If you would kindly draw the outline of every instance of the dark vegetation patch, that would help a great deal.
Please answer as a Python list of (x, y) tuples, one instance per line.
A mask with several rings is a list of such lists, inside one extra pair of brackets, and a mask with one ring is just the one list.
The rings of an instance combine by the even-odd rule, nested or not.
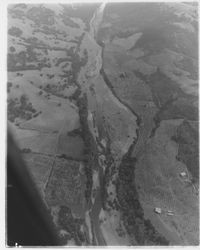
[(123, 29), (123, 30), (118, 28), (117, 26), (113, 26), (111, 27), (103, 27), (99, 29), (97, 35), (97, 39), (98, 43), (102, 46), (105, 46), (102, 43), (103, 40), (109, 37), (110, 41), (111, 41), (115, 38), (127, 38), (132, 35), (134, 34), (134, 30), (131, 28)]
[(185, 95), (183, 91), (180, 88), (175, 81), (173, 81), (168, 77), (158, 68), (156, 72), (155, 72), (149, 76), (145, 75), (138, 71), (134, 71), (135, 75), (142, 80), (147, 84), (148, 84), (151, 89), (152, 94), (154, 102), (158, 108), (162, 107), (171, 100), (171, 101), (175, 99), (179, 96), (180, 97), (184, 97)]
[[(57, 84), (58, 83), (54, 84), (47, 84), (47, 85), (43, 87), (41, 85), (41, 87), (47, 94), (48, 92), (47, 96), (46, 94), (47, 98), (50, 98), (50, 94), (51, 94), (58, 97), (65, 98), (65, 94), (64, 96), (63, 92), (67, 86), (67, 84), (66, 83), (62, 84)], [(39, 94), (41, 92), (40, 90)]]
[(149, 220), (144, 219), (144, 213), (139, 200), (139, 196), (135, 184), (135, 165), (138, 159), (134, 158), (131, 158), (132, 146), (128, 152), (123, 158), (119, 168), (119, 174), (118, 179), (116, 184), (117, 190), (117, 196), (119, 205), (122, 212), (122, 217), (125, 227), (127, 231), (130, 236), (134, 236), (139, 246), (140, 245), (169, 245), (169, 242), (158, 232), (155, 229)]
[(70, 58), (58, 58), (57, 62), (56, 62), (55, 66), (59, 66), (61, 63), (66, 62), (70, 62), (71, 61)]
[(120, 30), (117, 34), (116, 32), (115, 37), (122, 38), (127, 38), (132, 35), (134, 34), (132, 33), (134, 33), (132, 29), (129, 29), (125, 30)]
[[(189, 78), (194, 80), (198, 80), (198, 61), (196, 61), (190, 57), (183, 57), (183, 59), (177, 62), (175, 62), (176, 67), (180, 68), (181, 69), (190, 73), (190, 74)], [(196, 53), (198, 53), (197, 50)]]
[(163, 112), (158, 112), (156, 118), (158, 121), (170, 119), (186, 119), (194, 121), (198, 121), (198, 108), (193, 105), (190, 100), (189, 100), (185, 98), (180, 98), (172, 102), (165, 106), (165, 108), (161, 111)]
[(170, 24), (169, 25), (167, 21), (161, 25), (157, 24), (156, 26), (149, 27), (148, 25), (140, 30), (143, 34), (137, 42), (134, 48), (141, 48), (148, 53), (152, 55), (155, 54), (160, 53), (166, 49), (169, 49), (176, 52), (187, 56), (196, 58), (196, 55), (198, 50), (197, 37), (194, 35), (192, 35), (188, 32)]
[(77, 85), (77, 77), (80, 71), (81, 67), (82, 67), (87, 63), (88, 59), (88, 55), (86, 50), (84, 50), (83, 57), (81, 58), (78, 53), (79, 53), (80, 45), (82, 40), (84, 36), (84, 34), (79, 37), (78, 38), (77, 44), (76, 48), (73, 48), (73, 47), (67, 50), (66, 49), (67, 56), (66, 58), (58, 60), (56, 64), (57, 65), (64, 61), (67, 61), (71, 62), (71, 70), (69, 71), (62, 71), (66, 73), (62, 76), (68, 78), (68, 82), (69, 84), (71, 83), (72, 85), (75, 84)]
[[(114, 209), (115, 210), (120, 211), (120, 207), (118, 202), (117, 199), (113, 198), (115, 199), (110, 198), (111, 193), (108, 193), (108, 188), (110, 181), (112, 178), (112, 177), (116, 172), (117, 171), (116, 166), (112, 157), (112, 155), (110, 151), (110, 147), (109, 146), (106, 155), (106, 167), (104, 175), (102, 176), (101, 185), (101, 192), (102, 208), (105, 210), (110, 211), (110, 209)], [(112, 180), (112, 184), (116, 186), (116, 181), (114, 180)]]
[(164, 32), (163, 33), (162, 27), (160, 28), (150, 28), (148, 27), (142, 31), (143, 33), (143, 34), (136, 44), (137, 45), (133, 48), (143, 48), (152, 54), (153, 53), (158, 53), (165, 49), (171, 47), (168, 45), (171, 45), (169, 36)]
[(79, 42), (77, 45), (77, 47), (75, 51), (73, 53), (71, 50), (69, 54), (68, 52), (68, 56), (70, 56), (71, 60), (72, 76), (72, 81), (75, 82), (76, 82), (77, 77), (80, 71), (81, 67), (85, 66), (88, 60), (88, 57), (87, 50), (84, 50), (84, 55), (81, 59), (80, 56), (78, 54), (80, 45), (84, 35), (80, 37)]
[(81, 227), (84, 223), (84, 219), (77, 215), (73, 215), (72, 212), (73, 207), (79, 208), (82, 204), (84, 197), (82, 196), (83, 192), (83, 188), (80, 173), (79, 171), (80, 161), (68, 160), (70, 159), (65, 160), (65, 155), (61, 155), (56, 157), (57, 158), (53, 169), (45, 189), (45, 198), (49, 207), (55, 206), (59, 206), (58, 219), (56, 225), (58, 226), (58, 230), (65, 230), (68, 234), (64, 234), (61, 238), (63, 244), (67, 244), (70, 239), (74, 240), (76, 245), (86, 244), (87, 239), (84, 232), (83, 234)]
[(37, 25), (53, 25), (55, 21), (54, 20), (55, 13), (51, 10), (41, 5), (42, 6), (37, 7), (33, 7), (27, 11), (27, 13), (26, 17), (31, 20)]
[(13, 19), (14, 18), (23, 20), (25, 15), (24, 11), (20, 9), (13, 8), (9, 10), (9, 13), (11, 13)]
[(36, 109), (33, 108), (32, 103), (28, 102), (28, 97), (25, 95), (21, 95), (20, 99), (17, 98), (13, 99), (8, 99), (8, 104), (7, 108), (8, 116), (8, 120), (11, 122), (15, 122), (15, 119), (18, 118), (26, 120), (29, 120), (38, 115), (39, 115), (38, 111), (36, 114)]
[(78, 53), (79, 51), (79, 47), (83, 38), (83, 36), (81, 36), (77, 42), (77, 46), (75, 50), (73, 47), (69, 49), (65, 49), (54, 47), (49, 47), (49, 46), (39, 42), (37, 38), (31, 37), (25, 40), (28, 44), (23, 51), (18, 52), (20, 53), (15, 53), (15, 50), (13, 50), (13, 46), (11, 53), (8, 53), (7, 58), (7, 63), (8, 71), (33, 70), (37, 69), (40, 70), (44, 67), (51, 67), (51, 65), (48, 61), (47, 57), (43, 56), (42, 60), (38, 57), (38, 53), (34, 49), (39, 49), (43, 50), (47, 55), (49, 49), (50, 50), (62, 50), (66, 53), (67, 57), (58, 59), (55, 65), (55, 66), (59, 66), (60, 63), (65, 62), (71, 62), (71, 68), (72, 68), (69, 78), (70, 76), (70, 81), (74, 83), (79, 72), (81, 67), (85, 65), (87, 63), (88, 59), (87, 51), (85, 50), (82, 58), (80, 57)]
[(178, 151), (177, 159), (185, 164), (187, 167), (192, 176), (192, 180), (195, 184), (199, 182), (199, 149), (198, 140), (199, 136), (198, 132), (199, 131), (192, 128), (188, 121), (184, 120), (182, 124), (178, 127), (176, 133), (172, 138), (179, 146)]
[[(164, 27), (165, 20), (167, 23), (170, 18), (176, 18), (176, 16), (172, 13), (161, 11), (160, 6), (160, 4), (156, 3), (125, 3), (127, 4), (121, 3), (109, 3), (106, 7), (104, 14), (105, 19), (112, 23), (113, 25), (112, 30), (113, 28), (119, 31), (122, 30), (130, 29), (130, 28), (134, 22), (134, 26), (138, 28), (138, 30), (142, 30), (146, 28), (160, 27)], [(117, 18), (113, 18), (111, 14), (117, 14), (118, 16)]]
[(86, 160), (82, 159), (80, 161), (80, 158), (76, 158), (73, 156), (74, 157), (70, 156), (69, 156), (65, 154), (61, 154), (56, 156), (58, 157), (56, 158), (59, 158), (72, 161), (79, 162), (83, 162)]
[(41, 27), (34, 29), (33, 33), (34, 32), (35, 33), (36, 32), (40, 32), (47, 35), (51, 35), (52, 37), (52, 35), (57, 39), (62, 40), (67, 36), (65, 32), (66, 31), (61, 31), (52, 26), (50, 27), (47, 25), (42, 25)]
[(25, 148), (21, 149), (22, 154), (23, 153), (27, 153), (25, 154), (30, 153), (32, 152), (30, 148)]
[(21, 38), (25, 41), (24, 42), (28, 43), (27, 48), (28, 49), (32, 50), (38, 46), (45, 46), (45, 43), (37, 38), (38, 37), (31, 36), (27, 38)]
[[(33, 7), (26, 12), (26, 17), (34, 21), (38, 28), (33, 31), (33, 36), (26, 38), (21, 37), (23, 32), (22, 30), (18, 28), (13, 26), (8, 30), (8, 34), (14, 36), (20, 37), (23, 42), (18, 42), (19, 44), (24, 46), (24, 50), (17, 53), (15, 48), (11, 44), (10, 49), (8, 53), (7, 59), (8, 71), (33, 70), (40, 70), (44, 67), (52, 67), (47, 57), (43, 56), (48, 54), (48, 50), (52, 51), (53, 50), (63, 51), (63, 53), (66, 53), (66, 58), (60, 59), (56, 62), (56, 66), (65, 61), (71, 61), (72, 65), (71, 75), (69, 81), (73, 83), (76, 81), (77, 74), (79, 73), (81, 67), (87, 62), (88, 58), (87, 52), (85, 49), (83, 57), (79, 56), (80, 45), (85, 34), (84, 33), (80, 36), (77, 36), (74, 41), (76, 47), (71, 47), (70, 49), (62, 48), (58, 46), (54, 46), (52, 47), (48, 45), (34, 36), (34, 32), (40, 32), (44, 33), (48, 35), (54, 36), (54, 38), (51, 37), (50, 39), (59, 39), (63, 40), (65, 35), (67, 34), (63, 31), (58, 30), (51, 25), (55, 23), (54, 22), (55, 12), (41, 5), (39, 6)], [(34, 49), (41, 50), (41, 53)]]
[(88, 103), (86, 94), (82, 95), (84, 96), (78, 98), (77, 103), (79, 109), (80, 125), (81, 123), (82, 136), (84, 143), (85, 147), (84, 152), (86, 161), (85, 168), (85, 172), (87, 180), (86, 183), (86, 189), (85, 193), (86, 201), (89, 203), (92, 192), (93, 181), (92, 176), (93, 169), (95, 169), (98, 165), (98, 157), (97, 153), (98, 151), (95, 144), (94, 139), (90, 131), (87, 120), (88, 114)]
[(135, 75), (147, 84), (148, 84), (151, 90), (154, 102), (158, 108), (158, 111), (154, 117), (155, 127), (152, 131), (151, 136), (154, 135), (157, 128), (162, 120), (173, 119), (179, 119), (198, 120), (198, 109), (193, 105), (194, 97), (184, 93), (177, 84), (177, 83), (173, 81), (168, 77), (158, 68), (157, 71), (149, 76), (145, 75), (138, 71), (134, 71)]
[(7, 82), (7, 93), (10, 93), (11, 89), (13, 85), (13, 83), (11, 82)]
[[(55, 96), (63, 98), (68, 99), (71, 101), (77, 101), (77, 99), (81, 93), (81, 91), (78, 87), (69, 97), (64, 94), (63, 92), (70, 84), (74, 86), (76, 83), (75, 79), (73, 78), (73, 81), (71, 77), (73, 77), (72, 75), (71, 75), (67, 77), (68, 81), (67, 83), (57, 84), (58, 83), (53, 84), (49, 84), (49, 83), (43, 87), (42, 84), (39, 88), (44, 90), (44, 91), (49, 94), (44, 95), (49, 99), (51, 94)], [(44, 93), (41, 91), (39, 91), (38, 94), (41, 95)]]
[(71, 19), (71, 18), (64, 13), (66, 12), (65, 10), (61, 16), (63, 23), (67, 26), (74, 28), (80, 28), (78, 24)]
[(12, 53), (16, 51), (15, 47), (14, 46), (10, 46), (9, 49), (10, 52)]
[[(127, 30), (131, 28), (132, 24), (137, 28), (137, 32), (142, 32), (143, 34), (137, 42), (135, 47), (141, 48), (148, 53), (152, 54), (157, 53), (167, 48), (187, 56), (197, 58), (198, 44), (198, 28), (195, 22), (193, 22), (193, 27), (197, 30), (193, 33), (179, 27), (172, 25), (177, 22), (183, 23), (188, 21), (183, 15), (179, 16), (175, 15), (175, 10), (168, 7), (163, 8), (164, 4), (156, 3), (114, 3), (109, 3), (106, 7), (104, 14), (104, 19), (113, 25), (110, 27), (102, 28), (102, 31), (100, 30), (104, 36), (109, 36), (111, 39), (115, 36), (122, 30)], [(112, 14), (119, 16), (113, 19)]]
[(22, 31), (20, 28), (16, 27), (12, 26), (14, 27), (9, 28), (8, 33), (8, 34), (12, 36), (19, 37), (21, 36), (23, 32)]
[(20, 51), (19, 53), (8, 53), (7, 58), (7, 67), (8, 71), (12, 71), (29, 70), (33, 70), (37, 69), (40, 70), (44, 67), (48, 67), (52, 66), (47, 62), (47, 58), (45, 57), (42, 59), (38, 59), (37, 54), (34, 50), (34, 46), (32, 45), (29, 46), (27, 46), (24, 51)]
[(76, 137), (77, 136), (81, 136), (82, 138), (82, 129), (80, 128), (76, 128), (78, 129), (75, 129), (71, 131), (68, 132), (68, 136)]
[(79, 218), (74, 218), (73, 216), (70, 208), (66, 206), (61, 206), (58, 215), (58, 224), (61, 229), (66, 230), (68, 234), (65, 237), (64, 235), (63, 242), (65, 244), (67, 244), (68, 240), (73, 239), (75, 240), (76, 245), (80, 246), (81, 245), (84, 243), (86, 243), (86, 235), (81, 230), (81, 226), (84, 222), (84, 220)]
[(84, 187), (81, 184), (81, 177), (79, 171), (79, 162), (71, 160), (66, 160), (61, 157), (57, 157), (55, 163), (55, 164), (46, 187), (45, 193), (47, 202), (49, 206), (60, 205), (64, 205), (68, 204), (70, 206), (81, 206), (81, 200), (83, 199), (82, 195), (82, 191)]
[(72, 100), (76, 101), (77, 101), (77, 100), (79, 97), (81, 93), (81, 91), (79, 87), (74, 91), (74, 92), (69, 98), (70, 101), (74, 101)]

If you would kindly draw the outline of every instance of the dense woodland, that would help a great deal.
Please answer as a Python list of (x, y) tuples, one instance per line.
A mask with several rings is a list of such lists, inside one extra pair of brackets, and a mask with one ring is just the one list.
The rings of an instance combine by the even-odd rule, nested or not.
[(129, 151), (123, 158), (119, 168), (119, 175), (118, 180), (116, 184), (117, 190), (117, 196), (119, 205), (122, 212), (122, 216), (124, 223), (126, 229), (129, 235), (136, 239), (138, 245), (168, 245), (169, 243), (164, 236), (160, 235), (160, 233), (156, 231), (149, 220), (144, 219), (144, 215), (143, 210), (140, 203), (139, 198), (135, 184), (135, 176), (134, 172), (137, 159), (131, 157), (132, 146)]

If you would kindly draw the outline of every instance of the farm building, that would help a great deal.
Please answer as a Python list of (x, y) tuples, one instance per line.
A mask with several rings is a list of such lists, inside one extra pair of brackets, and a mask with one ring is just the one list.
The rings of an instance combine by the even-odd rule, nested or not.
[(155, 207), (154, 211), (159, 214), (163, 213), (162, 212), (161, 208), (157, 207)]
[(181, 172), (180, 175), (182, 177), (186, 177), (187, 176), (186, 172)]

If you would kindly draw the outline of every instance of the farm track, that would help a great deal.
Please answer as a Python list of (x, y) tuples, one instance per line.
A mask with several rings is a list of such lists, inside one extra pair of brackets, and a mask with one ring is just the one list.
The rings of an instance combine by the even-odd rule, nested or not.
[[(59, 156), (61, 155), (56, 155), (56, 156), (58, 159), (61, 158), (65, 160), (73, 161), (78, 162), (84, 162), (84, 158), (83, 160), (81, 159), (76, 158), (67, 156), (66, 155), (63, 157)], [(51, 157), (55, 155), (53, 154), (44, 153), (34, 152), (32, 151), (31, 154), (44, 156)]]

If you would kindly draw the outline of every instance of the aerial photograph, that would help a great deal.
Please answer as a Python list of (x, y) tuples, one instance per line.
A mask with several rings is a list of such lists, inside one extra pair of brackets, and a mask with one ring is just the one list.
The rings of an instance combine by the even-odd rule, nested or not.
[(36, 3), (7, 4), (7, 153), (6, 182), (6, 246), (74, 246), (78, 247), (111, 246), (199, 246), (199, 128), (198, 59), (198, 1), (190, 2), (118, 2)]

